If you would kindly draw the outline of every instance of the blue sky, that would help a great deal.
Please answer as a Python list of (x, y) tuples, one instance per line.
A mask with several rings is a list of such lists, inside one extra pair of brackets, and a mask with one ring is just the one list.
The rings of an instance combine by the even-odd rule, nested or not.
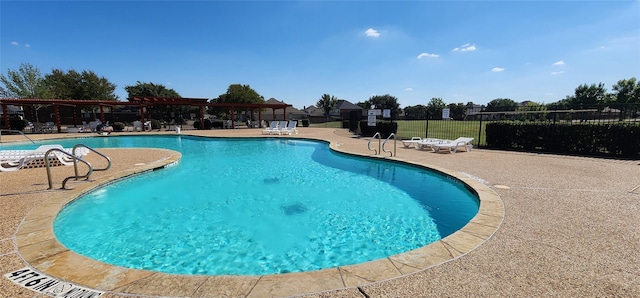
[(354, 103), (367, 100), (370, 96), (389, 94), (398, 98), (401, 107), (428, 103), (432, 97), (440, 97), (447, 103), (468, 103), (485, 104), (494, 98), (510, 98), (516, 101), (554, 102), (572, 94), (579, 84), (604, 83), (607, 89), (621, 79), (640, 78), (640, 1), (286, 1), (4, 1), (0, 1), (0, 70), (4, 74), (10, 69), (15, 70), (23, 63), (30, 63), (46, 74), (54, 68), (65, 70), (91, 70), (117, 85), (116, 93), (123, 101), (127, 97), (124, 86), (135, 85), (137, 81), (162, 84), (177, 91), (183, 97), (213, 98), (225, 92), (230, 83), (248, 84), (266, 99), (277, 98), (300, 108), (314, 104), (326, 93)]

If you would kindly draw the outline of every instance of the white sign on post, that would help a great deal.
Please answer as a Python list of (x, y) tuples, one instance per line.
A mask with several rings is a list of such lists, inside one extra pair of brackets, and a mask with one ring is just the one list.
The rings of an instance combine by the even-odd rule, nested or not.
[(376, 116), (374, 115), (369, 115), (368, 118), (368, 126), (376, 126)]
[(383, 117), (386, 118), (390, 118), (391, 116), (391, 110), (389, 109), (384, 109), (383, 112)]
[(448, 108), (444, 108), (442, 111), (442, 119), (445, 120), (449, 120), (450, 118), (450, 109)]

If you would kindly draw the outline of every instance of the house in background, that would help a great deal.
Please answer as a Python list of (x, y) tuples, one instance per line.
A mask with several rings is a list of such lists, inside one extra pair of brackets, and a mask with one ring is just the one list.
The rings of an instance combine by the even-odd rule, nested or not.
[[(330, 111), (328, 121), (333, 121), (345, 119), (349, 119), (351, 111), (356, 111), (363, 116), (366, 115), (366, 111), (361, 107), (354, 104), (346, 100), (341, 99), (337, 101), (336, 105), (332, 111)], [(327, 117), (323, 109), (313, 106), (305, 107), (304, 110), (307, 114), (309, 118), (311, 123), (323, 123), (327, 121)]]
[[(274, 114), (274, 110), (270, 108), (263, 109), (261, 112), (261, 119), (266, 121), (279, 120), (284, 120), (286, 112), (286, 120), (296, 120), (307, 119), (307, 113), (298, 109), (294, 107), (287, 107), (286, 111), (282, 109), (275, 109), (275, 119), (273, 119)], [(264, 102), (267, 104), (287, 104), (283, 101), (280, 101), (274, 98), (270, 98), (270, 99)], [(253, 120), (257, 120), (257, 111), (254, 115)]]

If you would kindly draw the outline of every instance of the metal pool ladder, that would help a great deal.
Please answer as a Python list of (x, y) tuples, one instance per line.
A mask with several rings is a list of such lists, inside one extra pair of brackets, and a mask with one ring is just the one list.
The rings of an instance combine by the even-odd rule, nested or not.
[[(65, 151), (58, 148), (53, 148), (48, 150), (45, 154), (45, 164), (47, 172), (48, 181), (49, 189), (53, 188), (49, 157), (50, 153), (54, 152), (58, 152), (68, 157), (73, 160), (74, 166), (74, 171), (75, 175), (73, 176), (66, 177), (63, 181), (61, 189), (66, 189), (65, 187), (68, 180), (75, 178), (77, 180), (83, 178), (86, 180), (89, 180), (91, 174), (95, 171), (105, 171), (109, 169), (112, 165), (111, 161), (109, 157), (86, 145), (82, 144), (76, 144), (73, 148), (71, 153)], [(83, 147), (93, 152), (107, 160), (107, 166), (104, 168), (94, 169), (92, 165), (75, 154), (77, 148), (81, 148), (79, 147)], [(84, 175), (78, 175), (77, 161), (83, 162), (89, 168), (88, 172)]]
[[(396, 156), (396, 138), (395, 133), (391, 133), (382, 144), (382, 152), (388, 152), (390, 153), (390, 157)], [(389, 150), (385, 150), (385, 145), (392, 137), (393, 139), (393, 151)]]
[[(375, 155), (378, 155), (380, 151), (381, 147), (381, 134), (378, 132), (376, 132), (373, 137), (369, 140), (368, 145), (368, 150), (373, 151), (375, 151)], [(376, 151), (375, 147), (373, 150), (370, 145), (371, 145), (371, 141), (375, 139), (378, 139), (378, 148)]]
[(3, 132), (15, 133), (19, 133), (20, 134), (30, 141), (30, 142), (34, 144), (36, 143), (21, 131), (19, 130), (4, 129), (0, 129), (0, 141)]

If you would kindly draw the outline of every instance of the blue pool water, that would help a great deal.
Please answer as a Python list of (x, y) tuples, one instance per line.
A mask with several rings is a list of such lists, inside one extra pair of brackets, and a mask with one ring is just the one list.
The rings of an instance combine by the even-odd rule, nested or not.
[(427, 170), (395, 162), (351, 156), (331, 151), (325, 142), (285, 139), (215, 139), (181, 136), (131, 136), (50, 141), (68, 147), (80, 142), (93, 147), (145, 147), (166, 148), (180, 151), (183, 155), (178, 165), (125, 180), (103, 187), (73, 202), (60, 212), (54, 223), (54, 231), (59, 241), (75, 252), (113, 265), (181, 274), (223, 274), (256, 275), (315, 270), (369, 261), (408, 251), (438, 240), (461, 228), (477, 213), (479, 203), (475, 195), (455, 180)]

